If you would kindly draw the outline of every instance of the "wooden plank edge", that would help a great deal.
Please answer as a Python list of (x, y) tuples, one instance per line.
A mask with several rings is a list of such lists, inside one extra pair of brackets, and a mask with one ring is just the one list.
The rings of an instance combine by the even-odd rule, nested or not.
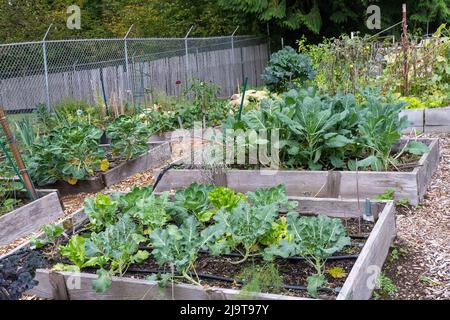
[[(367, 300), (371, 297), (377, 277), (381, 271), (385, 260), (388, 254), (390, 246), (396, 234), (395, 217), (395, 206), (392, 200), (385, 207), (374, 227), (357, 259), (340, 292), (336, 300)], [(370, 285), (367, 281), (371, 281)]]
[[(98, 300), (123, 300), (127, 299), (138, 300), (172, 300), (172, 285), (162, 289), (158, 288), (158, 282), (134, 278), (113, 276), (111, 286), (104, 294), (96, 293), (91, 288), (91, 284), (93, 280), (97, 279), (97, 275), (88, 273), (59, 272), (53, 272), (48, 269), (37, 269), (36, 276), (39, 282), (38, 286), (26, 292), (41, 297), (49, 299), (85, 300), (94, 298)], [(189, 284), (178, 283), (173, 286), (173, 295), (176, 300), (230, 300), (237, 297), (242, 291), (239, 290), (215, 287), (206, 288)], [(312, 300), (308, 298), (266, 293), (257, 293), (254, 297), (263, 300)], [(60, 281), (62, 277), (65, 281)], [(125, 294), (133, 294), (130, 296)]]

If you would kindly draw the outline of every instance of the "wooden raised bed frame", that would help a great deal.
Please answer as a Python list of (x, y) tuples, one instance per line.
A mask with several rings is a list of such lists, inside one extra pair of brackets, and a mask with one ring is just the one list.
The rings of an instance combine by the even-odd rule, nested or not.
[[(282, 183), (286, 185), (288, 195), (293, 196), (299, 195), (311, 197), (353, 199), (358, 198), (371, 198), (384, 193), (386, 189), (394, 189), (396, 201), (406, 197), (413, 206), (420, 203), (438, 166), (440, 157), (438, 139), (417, 139), (428, 144), (431, 151), (421, 156), (417, 166), (410, 172), (335, 171), (281, 170), (248, 170), (226, 169), (225, 174), (225, 185), (237, 191), (242, 192), (254, 191), (258, 188), (271, 186)], [(210, 183), (209, 178), (201, 170), (183, 169), (171, 169), (165, 173), (156, 189), (158, 192), (182, 188), (193, 182)], [(159, 173), (158, 169), (155, 174)]]
[(42, 189), (37, 191), (38, 195), (41, 197), (6, 214), (0, 216), (0, 246), (3, 246), (17, 239), (28, 235), (39, 230), (41, 226), (51, 222), (63, 216), (64, 210), (59, 198), (57, 190), (46, 190)]
[[(93, 193), (98, 192), (105, 188), (124, 180), (134, 175), (134, 174), (161, 167), (172, 158), (171, 142), (150, 142), (150, 149), (145, 153), (136, 158), (123, 163), (105, 172), (101, 173), (95, 177), (89, 177), (84, 180), (79, 180), (74, 186), (65, 181), (58, 181), (53, 184), (45, 186), (45, 187), (57, 189), (63, 195), (83, 193), (81, 192)], [(104, 145), (105, 148), (109, 146)]]
[[(115, 300), (134, 299), (172, 299), (172, 291), (171, 286), (162, 290), (158, 287), (157, 282), (124, 277), (114, 277), (111, 287), (103, 294), (96, 293), (91, 289), (92, 280), (96, 279), (96, 275), (87, 273), (55, 272), (45, 269), (38, 269), (36, 275), (39, 284), (27, 293), (43, 298), (52, 299), (77, 300), (91, 299), (102, 300), (111, 299)], [(367, 285), (373, 277), (375, 268), (380, 271), (387, 256), (391, 243), (395, 236), (395, 207), (392, 201), (372, 201), (371, 210), (376, 222), (366, 242), (344, 284), (336, 300), (363, 299), (370, 299), (374, 287)], [(360, 205), (357, 200), (347, 200), (325, 199), (298, 197), (290, 197), (291, 200), (299, 201), (299, 205), (296, 210), (302, 213), (315, 214), (321, 213), (333, 217), (360, 217), (364, 214), (360, 211)], [(207, 288), (186, 284), (175, 284), (173, 295), (175, 299), (194, 299), (198, 300), (207, 299), (233, 299), (241, 291), (231, 289), (217, 288)], [(83, 210), (79, 210), (67, 218), (72, 226), (77, 226), (86, 219)], [(304, 300), (304, 298), (275, 294), (258, 294), (259, 299), (297, 299)], [(18, 248), (7, 254), (15, 252)]]

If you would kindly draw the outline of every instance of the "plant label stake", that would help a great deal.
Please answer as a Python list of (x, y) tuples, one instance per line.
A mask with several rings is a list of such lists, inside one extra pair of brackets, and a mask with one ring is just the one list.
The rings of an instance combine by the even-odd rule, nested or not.
[(242, 112), (245, 96), (248, 81), (248, 77), (246, 77), (244, 81), (242, 96), (239, 110), (238, 117), (238, 121), (242, 120), (241, 119)]

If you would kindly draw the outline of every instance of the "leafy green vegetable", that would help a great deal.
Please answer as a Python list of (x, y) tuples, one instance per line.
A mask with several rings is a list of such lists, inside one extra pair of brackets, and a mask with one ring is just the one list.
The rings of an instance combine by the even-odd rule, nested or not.
[(273, 245), (265, 249), (265, 258), (271, 260), (273, 257), (278, 255), (284, 258), (298, 255), (304, 257), (309, 264), (315, 269), (316, 273), (308, 278), (308, 292), (313, 297), (317, 296), (317, 289), (325, 283), (324, 270), (324, 264), (326, 259), (350, 244), (350, 238), (346, 236), (345, 230), (341, 220), (332, 218), (322, 215), (315, 217), (300, 217), (298, 213), (291, 212), (287, 214), (287, 221), (288, 231), (294, 238), (289, 240), (281, 240), (280, 245)]
[(156, 196), (152, 193), (150, 193), (147, 188), (140, 198), (137, 198), (133, 206), (126, 211), (123, 211), (129, 214), (133, 217), (137, 219), (140, 223), (148, 228), (147, 232), (151, 232), (154, 228), (161, 227), (166, 224), (170, 217), (168, 212), (169, 198), (169, 192), (165, 192), (158, 196)]
[[(143, 235), (142, 227), (136, 225), (128, 215), (124, 215), (118, 220), (116, 224), (107, 226), (105, 230), (99, 233), (92, 233), (90, 238), (86, 239), (85, 246), (85, 253), (86, 257), (93, 258), (99, 257), (102, 269), (106, 263), (110, 264), (108, 274), (111, 275), (116, 274), (123, 275), (131, 263), (139, 263), (147, 259), (150, 254), (146, 251), (139, 250), (139, 244), (147, 240)], [(92, 284), (95, 290), (105, 288), (105, 283), (108, 283), (106, 273), (102, 271), (99, 278)]]
[(292, 235), (288, 233), (286, 221), (286, 217), (280, 217), (279, 219), (272, 223), (272, 228), (261, 237), (258, 241), (262, 244), (268, 246), (275, 244), (279, 244), (281, 240), (285, 239), (289, 241), (292, 240)]
[(38, 249), (43, 247), (49, 244), (55, 243), (58, 237), (62, 235), (64, 231), (64, 227), (61, 225), (51, 224), (47, 224), (42, 227), (42, 231), (44, 232), (44, 236), (42, 237), (35, 237), (33, 236), (30, 240), (32, 250), (33, 249)]
[(420, 155), (424, 154), (430, 151), (429, 147), (426, 146), (423, 142), (419, 141), (409, 141), (406, 147), (405, 151), (411, 153), (411, 154)]
[(246, 200), (246, 196), (241, 193), (235, 193), (231, 188), (223, 187), (219, 186), (210, 191), (208, 195), (209, 200), (216, 210), (218, 210), (222, 208), (228, 211), (236, 207), (239, 202)]
[[(204, 230), (212, 229), (215, 234), (222, 237), (219, 241), (211, 242), (207, 244), (210, 253), (214, 255), (229, 253), (232, 249), (236, 249), (243, 257), (237, 263), (245, 262), (257, 244), (259, 238), (268, 232), (272, 228), (272, 224), (277, 216), (279, 208), (276, 203), (263, 206), (253, 206), (245, 202), (239, 202), (237, 206), (230, 211), (222, 209), (214, 216), (215, 224)], [(242, 245), (243, 251), (239, 250)]]
[(44, 185), (53, 183), (60, 179), (65, 180), (72, 184), (89, 176), (92, 176), (96, 170), (107, 169), (108, 162), (105, 157), (105, 151), (99, 145), (100, 138), (104, 132), (95, 126), (80, 122), (76, 122), (67, 126), (59, 127), (53, 130), (46, 136), (40, 136), (38, 141), (32, 147), (32, 152), (27, 161), (27, 166), (32, 179), (39, 185)]
[(182, 189), (178, 190), (175, 194), (175, 200), (173, 205), (170, 210), (173, 215), (177, 221), (184, 221), (188, 216), (192, 214), (196, 216), (199, 221), (208, 221), (213, 214), (210, 210), (210, 202), (208, 196), (209, 192), (213, 189), (213, 185), (205, 185), (196, 183), (192, 183), (189, 187)]
[(100, 261), (104, 257), (96, 257), (88, 258), (86, 255), (85, 245), (86, 239), (79, 235), (73, 235), (70, 239), (67, 245), (58, 247), (62, 256), (67, 258), (80, 270), (86, 267), (91, 267), (99, 265), (104, 265), (104, 262)]
[(114, 224), (117, 220), (118, 201), (112, 201), (110, 196), (99, 193), (95, 198), (86, 198), (85, 201), (84, 210), (90, 221), (90, 227), (95, 231), (101, 231), (108, 226)]
[(259, 188), (254, 192), (248, 192), (247, 195), (251, 203), (256, 206), (263, 206), (271, 204), (275, 204), (291, 209), (295, 208), (299, 204), (294, 201), (289, 201), (288, 198), (285, 185), (283, 184), (276, 185), (278, 186), (267, 188)]
[(191, 277), (188, 272), (193, 267), (199, 251), (207, 242), (212, 241), (217, 237), (214, 230), (210, 228), (205, 230), (201, 233), (198, 232), (199, 222), (193, 216), (189, 216), (180, 227), (172, 224), (168, 225), (164, 228), (157, 228), (150, 234), (150, 238), (153, 248), (152, 255), (161, 267), (170, 266), (180, 273), (186, 279), (195, 284), (199, 284), (199, 280)]
[(148, 151), (148, 145), (149, 129), (141, 120), (138, 116), (132, 116), (122, 115), (117, 118), (107, 126), (106, 134), (111, 138), (111, 145), (113, 153), (120, 153), (124, 158), (129, 159), (135, 158), (135, 157)]

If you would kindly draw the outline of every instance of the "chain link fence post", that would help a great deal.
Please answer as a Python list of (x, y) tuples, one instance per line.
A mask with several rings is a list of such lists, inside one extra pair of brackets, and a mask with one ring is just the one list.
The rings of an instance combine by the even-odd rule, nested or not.
[(43, 54), (44, 70), (45, 84), (46, 94), (47, 108), (49, 112), (51, 109), (50, 97), (49, 88), (48, 69), (47, 60), (46, 39), (50, 30), (52, 26), (52, 24), (50, 24), (43, 38), (42, 43)]
[(188, 39), (189, 35), (192, 30), (194, 26), (191, 26), (186, 35), (184, 38), (185, 50), (185, 56), (186, 80), (186, 89), (188, 88), (189, 76), (189, 58), (188, 43)]
[(235, 69), (236, 67), (235, 62), (235, 58), (234, 41), (234, 37), (236, 33), (239, 28), (239, 26), (237, 26), (231, 35), (231, 73), (232, 79), (231, 83), (233, 83), (235, 80)]
[(133, 23), (128, 30), (124, 38), (124, 45), (125, 61), (125, 65), (127, 77), (127, 90), (131, 96), (131, 100), (133, 104), (133, 93), (131, 89), (131, 78), (128, 60), (128, 49), (127, 40), (128, 36), (132, 29), (134, 25)]

